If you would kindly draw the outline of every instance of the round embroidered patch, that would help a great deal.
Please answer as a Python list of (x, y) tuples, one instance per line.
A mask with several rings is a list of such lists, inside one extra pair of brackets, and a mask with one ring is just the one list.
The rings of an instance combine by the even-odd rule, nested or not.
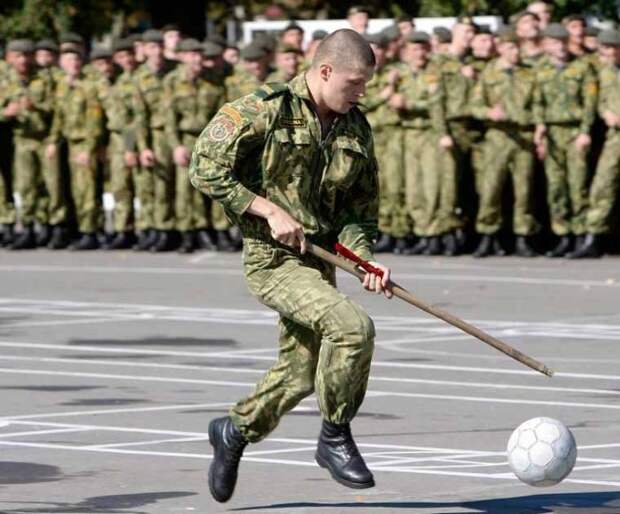
[(228, 137), (234, 132), (235, 126), (233, 121), (226, 117), (221, 117), (220, 119), (215, 121), (208, 131), (208, 136), (211, 141), (220, 142), (224, 140)]

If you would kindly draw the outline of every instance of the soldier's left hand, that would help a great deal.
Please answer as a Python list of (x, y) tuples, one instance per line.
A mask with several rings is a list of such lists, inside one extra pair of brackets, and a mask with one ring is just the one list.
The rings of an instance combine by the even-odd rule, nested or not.
[(591, 138), (589, 134), (579, 134), (575, 140), (575, 146), (576, 146), (578, 150), (583, 151), (588, 147), (590, 146), (591, 142)]
[(393, 295), (391, 288), (390, 281), (390, 269), (383, 265), (376, 262), (370, 262), (371, 265), (379, 269), (383, 272), (383, 277), (370, 273), (366, 273), (363, 280), (363, 287), (367, 290), (379, 294), (383, 293), (389, 300)]
[(75, 158), (75, 162), (79, 165), (83, 166), (87, 166), (89, 164), (90, 158), (89, 152), (84, 151), (78, 153)]
[(475, 69), (470, 65), (466, 65), (462, 67), (461, 68), (461, 74), (466, 77), (472, 79), (476, 78), (475, 77)]
[(138, 159), (137, 154), (136, 152), (126, 151), (124, 154), (124, 160), (125, 166), (130, 167), (136, 167), (138, 164)]

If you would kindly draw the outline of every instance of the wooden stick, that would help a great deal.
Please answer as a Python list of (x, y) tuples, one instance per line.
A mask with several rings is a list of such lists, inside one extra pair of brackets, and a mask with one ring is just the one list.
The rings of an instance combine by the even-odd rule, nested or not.
[[(394, 282), (390, 284), (394, 295), (408, 303), (434, 316), (471, 335), (521, 363), (549, 377), (553, 377), (553, 371), (542, 363), (532, 358), (493, 336), (445, 311), (424, 302)], [(324, 249), (306, 241), (307, 251), (327, 262), (349, 273), (362, 280), (367, 273), (360, 270), (356, 264), (344, 258), (329, 252)]]

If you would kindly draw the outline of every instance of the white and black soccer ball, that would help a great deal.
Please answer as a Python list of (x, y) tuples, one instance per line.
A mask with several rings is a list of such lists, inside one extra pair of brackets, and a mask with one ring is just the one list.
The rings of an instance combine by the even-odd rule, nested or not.
[(507, 449), (508, 463), (514, 474), (523, 482), (529, 485), (539, 487), (546, 487), (556, 485), (569, 475), (575, 465), (577, 454), (577, 446), (572, 433), (564, 424), (554, 418), (538, 417), (526, 421), (514, 430), (508, 442)]

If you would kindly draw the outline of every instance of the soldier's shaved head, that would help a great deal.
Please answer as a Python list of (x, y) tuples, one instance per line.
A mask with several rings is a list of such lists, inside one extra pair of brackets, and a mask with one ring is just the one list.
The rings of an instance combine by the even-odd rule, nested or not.
[(376, 63), (374, 54), (370, 46), (363, 36), (351, 29), (341, 29), (334, 32), (321, 41), (317, 49), (312, 62), (312, 68), (316, 69), (323, 64), (328, 64), (338, 69), (343, 68), (364, 69), (369, 67), (374, 68)]

